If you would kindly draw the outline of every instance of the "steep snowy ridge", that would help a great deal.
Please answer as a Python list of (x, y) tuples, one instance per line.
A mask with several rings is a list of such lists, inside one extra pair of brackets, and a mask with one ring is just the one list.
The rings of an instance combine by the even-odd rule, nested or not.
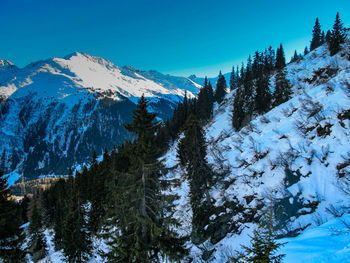
[[(18, 68), (11, 62), (7, 60), (0, 59), (0, 85), (1, 87), (2, 83), (12, 78), (14, 74), (14, 73), (18, 71)], [(0, 102), (6, 98), (15, 91), (15, 87), (11, 86), (6, 89), (6, 91), (0, 88)]]
[[(229, 172), (222, 182), (212, 186), (211, 193), (215, 206), (225, 208), (218, 211), (226, 211), (213, 216), (213, 220), (223, 220), (227, 216), (232, 219), (226, 221), (227, 229), (236, 229), (221, 240), (209, 240), (199, 247), (192, 245), (191, 253), (198, 261), (202, 252), (214, 250), (212, 262), (226, 262), (228, 256), (243, 244), (248, 244), (249, 237), (256, 225), (252, 223), (251, 215), (256, 218), (261, 212), (261, 207), (267, 204), (270, 199), (274, 200), (276, 217), (281, 228), (280, 236), (290, 236), (303, 231), (317, 233), (318, 226), (332, 219), (337, 212), (339, 216), (346, 212), (350, 201), (350, 197), (341, 190), (344, 186), (344, 176), (349, 176), (350, 136), (350, 42), (338, 54), (331, 57), (326, 46), (319, 47), (299, 61), (287, 66), (288, 78), (293, 87), (293, 98), (262, 116), (258, 116), (239, 132), (233, 131), (231, 121), (234, 91), (227, 95), (225, 100), (215, 111), (213, 120), (205, 127), (206, 136), (208, 143), (208, 161), (217, 169), (223, 169), (217, 165), (218, 156)], [(309, 262), (319, 262), (317, 258), (321, 252), (327, 262), (339, 262), (349, 258), (347, 243), (343, 241), (335, 248), (319, 245), (318, 252), (308, 256)], [(189, 199), (183, 196), (188, 183), (183, 179), (183, 185), (173, 190), (178, 192), (181, 197), (177, 210), (179, 219), (183, 226), (191, 226), (191, 217), (182, 217), (183, 211), (190, 211)], [(308, 247), (313, 243), (303, 240), (290, 238), (283, 251), (289, 253), (286, 258), (286, 262), (302, 262), (304, 257), (302, 252), (295, 257), (293, 247), (302, 242), (307, 244), (304, 251), (308, 254)], [(167, 167), (171, 169), (168, 177), (178, 177), (186, 172), (179, 168), (176, 156), (177, 142), (164, 157)], [(239, 212), (233, 210), (240, 204), (244, 208)], [(344, 250), (339, 257), (332, 257), (339, 250)], [(275, 89), (271, 77), (271, 90)], [(331, 221), (338, 226), (340, 221)], [(322, 235), (327, 236), (323, 227)]]
[(201, 86), (186, 78), (164, 75), (155, 71), (145, 72), (129, 68), (128, 74), (125, 73), (125, 68), (121, 68), (102, 58), (76, 52), (64, 58), (53, 58), (32, 63), (23, 68), (19, 69), (9, 62), (1, 60), (0, 75), (0, 97), (2, 101), (0, 120), (0, 168), (11, 174), (10, 184), (23, 174), (26, 178), (35, 178), (41, 175), (65, 175), (69, 167), (87, 163), (94, 150), (100, 155), (104, 148), (110, 149), (113, 144), (119, 144), (131, 138), (122, 125), (131, 120), (132, 111), (142, 94), (149, 99), (151, 109), (159, 114), (161, 119), (170, 117), (174, 107), (187, 93), (188, 97), (194, 97)]

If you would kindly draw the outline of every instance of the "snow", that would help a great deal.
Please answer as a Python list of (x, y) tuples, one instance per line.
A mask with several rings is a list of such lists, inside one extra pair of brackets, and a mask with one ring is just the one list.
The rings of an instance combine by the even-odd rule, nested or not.
[[(0, 95), (5, 98), (11, 96), (17, 89), (21, 89), (28, 86), (35, 85), (35, 90), (44, 96), (53, 96), (57, 93), (62, 94), (60, 98), (64, 98), (79, 91), (79, 89), (85, 89), (92, 93), (99, 92), (105, 93), (109, 92), (114, 99), (118, 99), (117, 94), (127, 97), (141, 97), (142, 93), (146, 97), (161, 97), (164, 95), (170, 95), (174, 98), (184, 96), (186, 89), (189, 97), (193, 97), (199, 91), (200, 85), (186, 78), (166, 75), (153, 71), (147, 72), (140, 71), (133, 69), (132, 74), (124, 74), (125, 70), (115, 65), (110, 61), (84, 53), (76, 52), (64, 58), (54, 58), (29, 64), (24, 69), (17, 70), (15, 78), (0, 86)], [(52, 86), (56, 83), (57, 87), (48, 88), (47, 85)], [(69, 87), (73, 88), (73, 90), (65, 90)], [(0, 67), (2, 62), (0, 59)]]
[(327, 223), (306, 231), (297, 237), (293, 238), (286, 238), (279, 241), (284, 242), (289, 242), (278, 252), (286, 255), (284, 262), (287, 263), (301, 263), (305, 262), (312, 263), (322, 263), (350, 262), (350, 230), (343, 222), (350, 224), (350, 215), (345, 215), (341, 217), (329, 220)]
[[(338, 223), (327, 210), (331, 205), (340, 212), (345, 212), (350, 200), (340, 189), (342, 179), (337, 176), (337, 165), (344, 161), (343, 157), (350, 150), (350, 121), (340, 121), (337, 114), (350, 109), (349, 87), (350, 73), (350, 61), (345, 58), (350, 52), (349, 44), (338, 54), (330, 58), (327, 48), (323, 46), (310, 53), (301, 61), (287, 66), (288, 77), (293, 86), (294, 95), (292, 99), (262, 116), (255, 117), (249, 125), (238, 132), (233, 131), (231, 121), (233, 92), (227, 95), (223, 104), (215, 106), (213, 119), (205, 128), (208, 145), (208, 161), (216, 168), (214, 153), (219, 150), (222, 155), (225, 163), (231, 170), (230, 174), (225, 178), (225, 182), (233, 181), (229, 187), (223, 189), (221, 185), (216, 185), (210, 192), (217, 206), (223, 205), (223, 201), (237, 198), (246, 208), (254, 208), (257, 204), (255, 200), (248, 204), (244, 198), (253, 194), (256, 200), (277, 199), (286, 198), (290, 204), (294, 204), (298, 199), (305, 204), (319, 202), (314, 212), (309, 208), (304, 208), (291, 218), (285, 228), (296, 229), (310, 225), (304, 233), (310, 243), (302, 243), (303, 236), (287, 239), (289, 243), (283, 250), (287, 255), (287, 262), (300, 262), (308, 251), (308, 244), (313, 255), (308, 262), (344, 262), (349, 260), (348, 246), (350, 242), (348, 234), (337, 237), (333, 235), (329, 239), (324, 229)], [(249, 236), (255, 226), (245, 222), (241, 227), (243, 231), (240, 235), (229, 235), (215, 245), (206, 244), (207, 248), (216, 248), (213, 262), (226, 262), (227, 255), (249, 241)], [(286, 176), (284, 167), (300, 172), (301, 176), (300, 180), (288, 186), (284, 181)], [(167, 168), (176, 167), (176, 143), (165, 156)], [(331, 74), (323, 78), (316, 77), (324, 68), (336, 68), (336, 74)], [(192, 244), (191, 255), (196, 259), (201, 249)], [(317, 130), (325, 127), (330, 124), (330, 134), (322, 135)], [(188, 201), (182, 197), (177, 209), (183, 209)], [(177, 168), (168, 175), (175, 177), (184, 172)], [(309, 117), (309, 109), (320, 107), (317, 114)], [(312, 233), (320, 233), (317, 240), (311, 239)], [(294, 256), (293, 245), (294, 244), (299, 255)], [(321, 244), (312, 247), (312, 240)], [(317, 261), (317, 255), (321, 255), (319, 261)], [(273, 80), (270, 87), (273, 91)], [(317, 225), (324, 223), (321, 228)], [(332, 245), (338, 242), (339, 246)]]

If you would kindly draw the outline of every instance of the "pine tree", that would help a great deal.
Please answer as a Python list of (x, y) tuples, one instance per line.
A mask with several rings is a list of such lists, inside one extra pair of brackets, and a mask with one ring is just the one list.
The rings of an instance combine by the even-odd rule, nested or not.
[(96, 164), (92, 164), (92, 175), (91, 173), (93, 183), (91, 191), (91, 196), (90, 201), (91, 207), (89, 211), (89, 229), (92, 233), (96, 234), (100, 229), (103, 218), (105, 214), (105, 211), (103, 206), (106, 201), (106, 195), (105, 186), (106, 176), (108, 172), (109, 155), (106, 148), (103, 155), (103, 161), (98, 165), (95, 157), (93, 160), (95, 159)]
[(186, 173), (190, 186), (190, 192), (191, 204), (193, 212), (193, 216), (192, 223), (193, 227), (192, 236), (192, 241), (195, 242), (203, 238), (205, 235), (203, 227), (209, 223), (209, 220), (211, 208), (211, 201), (209, 191), (211, 185), (213, 181), (213, 173), (206, 159), (206, 144), (203, 130), (199, 122), (195, 116), (191, 115), (187, 120), (184, 131), (184, 138), (180, 140), (177, 152), (178, 157), (180, 161), (180, 164), (186, 168)]
[[(198, 115), (200, 119), (206, 121), (212, 116), (213, 108), (213, 93), (212, 88), (210, 82), (208, 84), (207, 78), (205, 78), (205, 82), (198, 95), (198, 102), (197, 100), (199, 112), (198, 110)], [(187, 120), (187, 116), (186, 114), (186, 118)]]
[(321, 45), (325, 43), (326, 41), (325, 34), (323, 30), (322, 29), (321, 40)]
[(322, 36), (320, 23), (318, 18), (316, 18), (315, 24), (313, 28), (311, 44), (310, 45), (310, 51), (314, 50), (322, 44)]
[(34, 262), (36, 262), (45, 257), (47, 253), (47, 247), (45, 237), (43, 231), (43, 226), (42, 221), (41, 210), (39, 204), (37, 204), (41, 202), (41, 193), (38, 192), (32, 199), (31, 201), (30, 222), (29, 228), (30, 240), (29, 245), (30, 243), (29, 251), (31, 255)]
[(238, 257), (232, 257), (230, 262), (243, 263), (250, 263), (248, 262), (257, 263), (280, 263), (285, 255), (283, 254), (277, 254), (277, 251), (286, 243), (281, 243), (277, 242), (275, 238), (274, 223), (274, 215), (272, 205), (264, 219), (263, 217), (263, 221), (260, 225), (260, 228), (253, 231), (253, 235), (251, 238), (251, 246), (242, 246), (243, 252), (238, 253)]
[(243, 85), (241, 85), (237, 88), (233, 103), (232, 121), (232, 125), (235, 130), (235, 131), (239, 131), (242, 126), (245, 117), (244, 108), (243, 110), (244, 104), (244, 94)]
[(331, 31), (329, 30), (327, 30), (326, 37), (325, 36), (325, 41), (326, 43), (330, 43), (331, 37)]
[(238, 87), (235, 96), (233, 104), (232, 121), (233, 128), (237, 131), (241, 129), (250, 119), (252, 115), (255, 103), (254, 104), (255, 99), (253, 96), (253, 82), (252, 65), (251, 58), (249, 55), (246, 70), (242, 64), (240, 73), (240, 77), (238, 83)]
[(115, 205), (120, 211), (119, 216), (116, 221), (118, 228), (116, 232), (111, 233), (110, 238), (115, 240), (109, 244), (114, 244), (111, 248), (110, 252), (105, 255), (110, 262), (150, 262), (159, 260), (161, 256), (170, 260), (179, 260), (187, 253), (183, 246), (183, 241), (172, 228), (178, 224), (176, 220), (172, 217), (173, 213), (171, 203), (175, 197), (163, 194), (163, 186), (167, 186), (166, 182), (162, 182), (161, 178), (163, 164), (158, 160), (159, 154), (154, 144), (155, 140), (155, 136), (160, 123), (155, 121), (156, 115), (147, 111), (148, 101), (142, 96), (133, 115), (133, 119), (132, 123), (125, 126), (127, 130), (136, 134), (137, 138), (134, 143), (130, 166), (127, 171), (119, 173), (117, 186), (120, 192), (116, 198)]
[(236, 89), (237, 87), (237, 75), (235, 71), (235, 67), (233, 65), (232, 70), (232, 71), (230, 75), (230, 89), (231, 91)]
[(74, 184), (73, 189), (70, 197), (68, 210), (67, 215), (64, 221), (63, 228), (63, 235), (62, 239), (63, 251), (69, 262), (85, 262), (91, 254), (91, 244), (90, 235), (87, 229), (86, 212), (78, 198), (79, 194)]
[(3, 176), (2, 170), (0, 173), (0, 234), (1, 232), (0, 241), (0, 259), (2, 259), (4, 263), (11, 263), (24, 262), (24, 252), (21, 248), (23, 241), (24, 237), (20, 228), (21, 222), (20, 220), (21, 218), (20, 210), (16, 203), (12, 200), (11, 200), (7, 183), (7, 178)]
[(346, 36), (344, 27), (339, 16), (339, 11), (336, 16), (335, 22), (333, 26), (333, 30), (331, 31), (330, 38), (328, 44), (331, 56), (332, 56), (339, 52), (341, 48), (341, 44), (342, 44), (345, 42)]
[(308, 47), (307, 49), (307, 45), (304, 50), (304, 56), (308, 54), (309, 52)]
[(275, 81), (275, 89), (273, 95), (273, 106), (275, 107), (289, 100), (292, 93), (291, 91), (291, 87), (287, 78), (286, 77), (287, 73), (285, 68), (282, 68), (276, 72)]
[(284, 53), (282, 45), (282, 43), (277, 51), (276, 66), (277, 72), (275, 78), (275, 89), (273, 95), (273, 105), (274, 107), (279, 105), (282, 103), (286, 102), (290, 98), (291, 94), (291, 88), (288, 80), (286, 77), (287, 73), (285, 67), (286, 66)]
[(55, 235), (54, 236), (54, 241), (55, 249), (58, 250), (62, 249), (62, 243), (64, 231), (64, 222), (67, 214), (68, 208), (68, 199), (70, 195), (71, 194), (67, 191), (67, 187), (65, 179), (61, 179), (57, 181), (52, 190), (53, 197), (55, 201), (54, 200), (53, 223), (53, 227)]
[(266, 67), (264, 61), (265, 61), (264, 54), (262, 53), (256, 52), (254, 57), (253, 70), (253, 79), (255, 79), (255, 97), (254, 101), (255, 105), (255, 110), (260, 114), (264, 113), (270, 108), (271, 100), (271, 96), (269, 86), (270, 73)]
[(294, 54), (290, 61), (291, 63), (296, 62), (300, 59), (300, 57), (297, 52), (296, 49), (294, 53)]
[(284, 68), (286, 65), (284, 52), (282, 44), (279, 45), (281, 46), (277, 49), (276, 56), (276, 63), (275, 68), (278, 70)]
[(226, 93), (227, 86), (225, 78), (220, 71), (219, 74), (218, 79), (216, 84), (216, 88), (214, 98), (215, 96), (215, 101), (219, 103), (220, 104), (223, 100)]

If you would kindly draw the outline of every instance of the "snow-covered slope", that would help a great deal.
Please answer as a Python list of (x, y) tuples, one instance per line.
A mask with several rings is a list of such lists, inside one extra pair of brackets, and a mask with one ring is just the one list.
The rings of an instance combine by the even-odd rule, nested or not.
[(2, 101), (0, 120), (0, 169), (13, 174), (10, 184), (20, 175), (24, 174), (27, 178), (34, 178), (40, 175), (57, 175), (66, 174), (69, 167), (88, 161), (94, 150), (100, 155), (105, 147), (109, 149), (115, 144), (119, 144), (131, 138), (122, 125), (131, 120), (132, 111), (142, 94), (149, 99), (152, 110), (158, 113), (160, 118), (166, 118), (171, 115), (174, 107), (184, 96), (186, 92), (189, 97), (195, 96), (201, 86), (186, 78), (164, 75), (155, 71), (141, 71), (127, 67), (118, 67), (108, 60), (83, 53), (74, 53), (64, 58), (53, 58), (33, 63), (21, 69), (4, 60), (0, 60), (0, 97)]
[[(349, 176), (350, 160), (350, 43), (347, 43), (341, 52), (330, 58), (327, 46), (322, 46), (310, 53), (301, 60), (287, 66), (288, 78), (293, 87), (294, 96), (291, 100), (252, 120), (250, 124), (237, 133), (233, 131), (231, 123), (232, 104), (234, 93), (228, 94), (224, 102), (216, 109), (213, 120), (205, 127), (206, 136), (208, 143), (208, 161), (218, 170), (224, 167), (229, 171), (223, 180), (212, 187), (211, 196), (220, 213), (212, 216), (213, 220), (227, 226), (219, 231), (226, 231), (226, 236), (222, 239), (212, 238), (199, 247), (192, 245), (192, 255), (199, 259), (201, 252), (214, 250), (212, 262), (223, 262), (232, 251), (249, 242), (249, 235), (256, 226), (253, 222), (257, 219), (265, 205), (272, 199), (276, 216), (280, 229), (280, 236), (292, 236), (305, 230), (309, 231), (333, 218), (346, 212), (350, 201), (350, 196), (344, 193), (344, 177)], [(186, 196), (187, 182), (183, 178), (183, 185), (175, 189), (181, 197), (178, 207), (178, 217), (182, 222), (185, 231), (190, 232), (191, 216), (183, 217), (184, 210), (191, 214), (189, 201)], [(179, 177), (185, 173), (177, 166), (176, 143), (164, 157), (167, 167), (172, 169), (168, 176)], [(323, 254), (335, 253), (331, 247), (319, 246)], [(293, 248), (293, 239), (287, 239), (291, 244), (283, 251), (288, 254)], [(287, 255), (288, 262), (294, 262), (291, 256)], [(223, 166), (218, 165), (218, 158), (223, 162)], [(350, 239), (347, 235), (346, 242), (350, 243)], [(270, 87), (273, 91), (273, 80)]]

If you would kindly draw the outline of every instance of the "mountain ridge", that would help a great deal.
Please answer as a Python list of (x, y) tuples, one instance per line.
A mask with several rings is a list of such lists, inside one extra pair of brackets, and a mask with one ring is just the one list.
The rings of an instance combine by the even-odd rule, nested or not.
[[(68, 168), (86, 163), (90, 160), (94, 150), (101, 155), (104, 148), (110, 149), (113, 144), (119, 144), (133, 137), (124, 129), (123, 124), (128, 122), (139, 98), (143, 95), (148, 99), (152, 110), (159, 113), (159, 119), (166, 119), (170, 117), (176, 104), (184, 98), (185, 94), (192, 99), (199, 90), (201, 86), (186, 78), (164, 75), (155, 71), (142, 71), (131, 68), (119, 67), (105, 59), (84, 53), (75, 52), (62, 58), (52, 58), (31, 63), (23, 68), (5, 71), (0, 86), (1, 110), (0, 121), (0, 155), (2, 159), (0, 166), (7, 173), (13, 174), (10, 184), (23, 174), (30, 180), (42, 175), (67, 175)], [(60, 159), (56, 164), (53, 159)]]

